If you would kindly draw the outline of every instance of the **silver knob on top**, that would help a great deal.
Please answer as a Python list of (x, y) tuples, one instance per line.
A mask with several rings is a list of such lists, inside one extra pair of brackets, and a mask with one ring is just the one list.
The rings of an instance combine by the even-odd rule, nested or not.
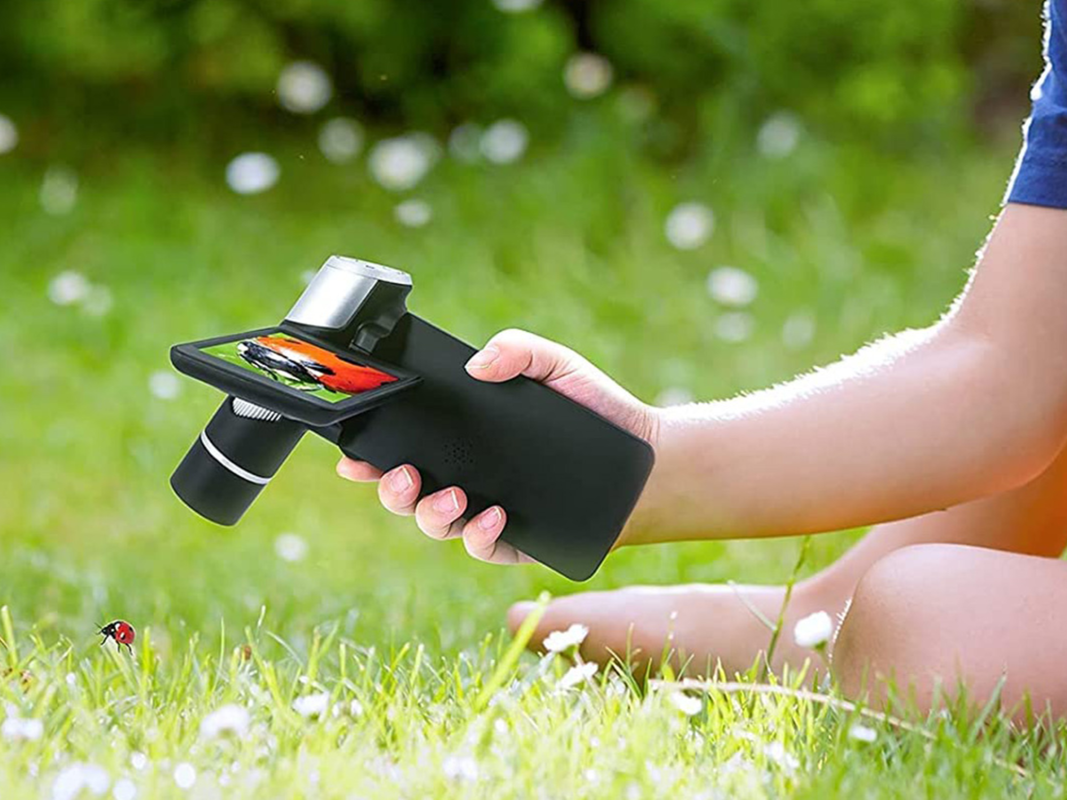
[(349, 257), (333, 255), (325, 262), (286, 317), (287, 322), (327, 331), (337, 331), (336, 337), (344, 346), (350, 343), (370, 351), (380, 338), (388, 335), (397, 321), (406, 311), (405, 299), (412, 287), (411, 277), (405, 272), (386, 266)]

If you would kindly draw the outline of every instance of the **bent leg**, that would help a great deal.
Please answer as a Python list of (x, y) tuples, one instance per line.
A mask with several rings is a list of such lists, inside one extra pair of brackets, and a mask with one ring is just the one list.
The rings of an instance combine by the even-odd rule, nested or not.
[(1001, 706), (1021, 716), (1024, 697), (1029, 696), (1037, 714), (1049, 709), (1058, 717), (1067, 713), (1067, 601), (1067, 563), (1058, 560), (957, 545), (923, 545), (899, 550), (876, 563), (860, 581), (833, 648), (831, 665), (847, 695), (868, 695), (877, 703), (885, 702), (888, 678), (926, 711), (935, 703), (939, 690), (952, 696), (962, 681), (971, 702), (985, 704), (1003, 681)]
[[(537, 650), (546, 634), (579, 622), (591, 628), (582, 656), (602, 662), (630, 654), (636, 666), (656, 665), (666, 651), (675, 651), (674, 666), (687, 662), (691, 672), (711, 671), (720, 663), (728, 675), (747, 670), (767, 647), (771, 634), (750, 610), (751, 605), (774, 621), (785, 593), (782, 586), (692, 586), (634, 587), (613, 591), (580, 593), (555, 600), (550, 605), (530, 643)], [(979, 501), (901, 521), (878, 525), (835, 564), (796, 585), (772, 667), (780, 671), (787, 663), (797, 669), (811, 653), (795, 645), (791, 633), (795, 620), (821, 609), (833, 615), (842, 611), (863, 575), (881, 559), (902, 548), (929, 543), (954, 543), (1043, 556), (1057, 556), (1067, 545), (1067, 450), (1063, 451), (1045, 473), (1023, 487)], [(514, 632), (533, 604), (519, 602), (508, 611), (508, 627)]]
[[(673, 650), (675, 667), (688, 661), (691, 673), (713, 670), (720, 663), (728, 675), (747, 670), (767, 647), (771, 634), (748, 607), (752, 606), (774, 621), (784, 596), (783, 586), (693, 586), (633, 587), (614, 591), (586, 592), (556, 599), (550, 605), (530, 643), (537, 650), (546, 634), (578, 622), (591, 628), (582, 656), (602, 662), (629, 654), (636, 665), (657, 664), (664, 653)], [(835, 564), (796, 586), (785, 619), (785, 627), (772, 666), (780, 671), (787, 663), (797, 669), (811, 653), (795, 645), (791, 633), (795, 620), (821, 609), (835, 616), (843, 610), (860, 579), (877, 561), (902, 548), (925, 543), (956, 543), (1045, 556), (1059, 555), (1067, 544), (1067, 450), (1043, 474), (1027, 485), (993, 497), (911, 519), (878, 525)], [(534, 604), (518, 603), (508, 611), (508, 627), (514, 632)]]

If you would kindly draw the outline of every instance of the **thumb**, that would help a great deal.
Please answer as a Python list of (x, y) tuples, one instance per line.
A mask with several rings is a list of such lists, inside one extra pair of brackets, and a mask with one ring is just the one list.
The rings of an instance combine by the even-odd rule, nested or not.
[(543, 383), (549, 383), (573, 372), (581, 361), (578, 355), (564, 346), (525, 331), (512, 329), (498, 333), (477, 353), (466, 364), (466, 371), (476, 379), (491, 382), (502, 382), (521, 375)]

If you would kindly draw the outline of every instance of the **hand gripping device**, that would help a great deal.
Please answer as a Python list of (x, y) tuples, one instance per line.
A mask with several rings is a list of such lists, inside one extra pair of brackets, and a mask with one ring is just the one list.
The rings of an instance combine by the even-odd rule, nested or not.
[(615, 542), (640, 495), (654, 462), (650, 444), (550, 389), (522, 376), (497, 384), (477, 381), (463, 369), (475, 349), (406, 309), (412, 281), (406, 272), (352, 258), (330, 256), (279, 326), (173, 346), (170, 357), (177, 370), (222, 390), (228, 395), (170, 478), (173, 490), (192, 510), (219, 524), (234, 525), (270, 481), (304, 434), (311, 431), (336, 444), (344, 454), (386, 470), (408, 463), (420, 470), (424, 495), (454, 484), (467, 491), (469, 517), (496, 503), (506, 509), (508, 521), (502, 538), (534, 559), (572, 579), (585, 580), (594, 573)]

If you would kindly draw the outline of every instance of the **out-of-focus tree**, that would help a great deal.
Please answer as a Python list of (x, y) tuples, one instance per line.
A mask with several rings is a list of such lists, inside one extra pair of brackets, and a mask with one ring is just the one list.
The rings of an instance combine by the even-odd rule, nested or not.
[(860, 130), (895, 144), (955, 135), (976, 109), (989, 109), (1024, 89), (1039, 69), (1039, 5), (1001, 0), (868, 0), (864, 2), (761, 0), (365, 0), (7, 0), (0, 25), (0, 102), (57, 124), (94, 116), (164, 139), (189, 128), (279, 114), (273, 92), (280, 71), (292, 60), (307, 59), (320, 64), (333, 79), (335, 109), (374, 121), (444, 130), (464, 120), (517, 116), (541, 132), (557, 131), (574, 105), (562, 78), (568, 59), (581, 50), (607, 57), (616, 86), (633, 88), (640, 103), (655, 105), (657, 122), (667, 127), (648, 139), (669, 154), (730, 124), (751, 127), (779, 108), (798, 112), (811, 126)]

